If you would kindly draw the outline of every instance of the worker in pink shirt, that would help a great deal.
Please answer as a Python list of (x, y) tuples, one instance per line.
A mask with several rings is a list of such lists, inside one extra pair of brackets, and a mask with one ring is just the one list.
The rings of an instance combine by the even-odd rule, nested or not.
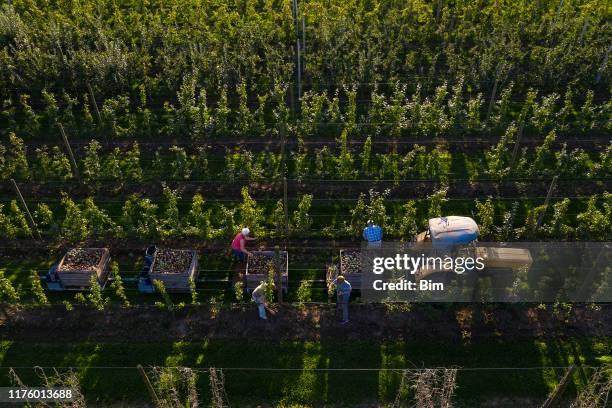
[(249, 228), (245, 227), (235, 236), (231, 244), (232, 254), (237, 260), (241, 262), (246, 262), (246, 257), (251, 254), (245, 247), (247, 241), (255, 240), (255, 238), (249, 236), (250, 232)]

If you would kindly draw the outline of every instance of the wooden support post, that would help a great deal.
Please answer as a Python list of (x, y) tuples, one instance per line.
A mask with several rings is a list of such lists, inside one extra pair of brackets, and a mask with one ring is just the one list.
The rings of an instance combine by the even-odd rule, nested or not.
[(154, 403), (156, 407), (161, 408), (162, 406), (160, 401), (148, 377), (141, 364), (138, 364), (137, 367), (140, 373)]
[(294, 122), (295, 121), (296, 115), (296, 107), (294, 95), (294, 86), (295, 85), (291, 84), (288, 88), (290, 104), (291, 108), (291, 118)]
[(561, 396), (571, 379), (571, 377), (577, 368), (575, 365), (571, 365), (566, 372), (553, 392), (549, 396), (540, 408), (550, 408), (556, 405), (559, 401)]
[(609, 55), (611, 50), (612, 50), (612, 45), (610, 45), (607, 49), (603, 59), (603, 61), (597, 73), (595, 84), (599, 83), (601, 79), (601, 76), (605, 69), (608, 64)]
[(287, 245), (287, 243), (289, 235), (289, 227), (288, 206), (287, 184), (287, 178), (283, 176), (283, 197), (284, 217), (285, 239), (285, 248)]
[(296, 51), (297, 67), (296, 71), (297, 77), (297, 86), (298, 104), (300, 103), (301, 99), (301, 56), (300, 45), (300, 41), (301, 40), (297, 39), (296, 44)]
[(589, 15), (587, 15), (584, 19), (583, 25), (580, 36), (578, 42), (578, 44), (583, 45), (583, 39), (589, 24)]
[(511, 159), (510, 166), (510, 170), (511, 172), (519, 150), (520, 144), (524, 126), (524, 118), (519, 127)]
[(491, 94), (489, 103), (487, 111), (485, 123), (489, 124), (488, 123), (490, 118), (490, 116), (495, 99), (498, 85), (498, 74), (496, 74), (496, 75), (493, 87)]
[(283, 177), (283, 198), (284, 220), (284, 244), (286, 250), (289, 232), (288, 217), (287, 180), (286, 173), (287, 175), (286, 162), (286, 133), (285, 124), (281, 122), (280, 126), (281, 144), (281, 173)]
[(298, 38), (299, 34), (298, 29), (299, 31), (298, 24), (298, 9), (297, 0), (293, 0), (292, 3), (292, 14), (294, 19), (294, 23), (296, 32), (296, 38)]
[(540, 227), (543, 221), (546, 212), (548, 208), (550, 199), (552, 195), (552, 193), (556, 185), (558, 178), (558, 176), (554, 176), (549, 187), (546, 198), (545, 199), (544, 206), (544, 210), (539, 216), (536, 224), (534, 228), (534, 232), (538, 230)]
[(34, 238), (34, 233), (38, 239), (41, 240), (42, 238), (35, 222), (30, 212), (26, 202), (23, 197), (14, 179), (11, 178), (10, 180), (18, 198), (21, 204), (24, 209), (26, 217), (30, 225), (32, 237)]
[(555, 20), (558, 19), (559, 16), (561, 11), (562, 5), (563, 7), (564, 0), (560, 0), (556, 13), (555, 18)]
[(281, 174), (286, 177), (286, 160), (285, 156), (286, 152), (286, 132), (285, 123), (281, 123), (279, 131), (281, 140)]
[(80, 181), (80, 174), (75, 158), (64, 129), (62, 124), (58, 122), (57, 124), (59, 129), (65, 146), (67, 151), (68, 151), (69, 157), (72, 165), (73, 173), (76, 179)]
[[(306, 51), (306, 38), (305, 31), (306, 33), (305, 24), (305, 16), (302, 16), (302, 54), (305, 59)], [(305, 70), (305, 64), (303, 61), (302, 65), (302, 69)]]
[[(101, 116), (95, 97), (93, 89), (89, 83), (87, 83), (87, 86), (89, 93), (92, 105), (93, 105), (97, 120), (98, 120), (98, 125), (102, 128), (103, 124)], [(104, 134), (104, 129), (100, 129), (104, 138), (106, 144), (108, 144), (108, 140), (105, 133)]]
[(279, 305), (282, 304), (283, 300), (282, 274), (283, 266), (281, 262), (280, 249), (277, 244), (275, 247), (275, 265), (276, 273), (277, 281), (276, 279), (277, 291), (277, 296)]
[(87, 83), (87, 87), (89, 92), (91, 102), (94, 108), (98, 122), (99, 125), (102, 125), (102, 121), (100, 113), (95, 97), (93, 89), (89, 83)]

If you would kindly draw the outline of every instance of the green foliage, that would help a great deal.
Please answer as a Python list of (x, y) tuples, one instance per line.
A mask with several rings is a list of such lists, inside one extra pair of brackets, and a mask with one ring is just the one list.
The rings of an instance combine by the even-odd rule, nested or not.
[(110, 299), (108, 297), (104, 297), (102, 293), (102, 289), (95, 274), (92, 274), (90, 281), (90, 292), (86, 296), (87, 299), (96, 310), (100, 311), (104, 310)]
[(543, 97), (540, 103), (534, 102), (533, 111), (533, 117), (531, 118), (531, 122), (538, 131), (538, 132), (542, 133), (551, 128), (556, 118), (555, 105), (559, 98), (559, 94), (553, 93), (544, 97)]
[(131, 305), (127, 297), (120, 274), (119, 270), (119, 266), (116, 261), (112, 261), (110, 268), (110, 277), (115, 280), (111, 283), (111, 287), (114, 291), (116, 296), (122, 303), (122, 304), (127, 307)]
[(354, 207), (350, 211), (350, 221), (346, 228), (348, 234), (352, 236), (360, 236), (362, 230), (368, 221), (367, 217), (365, 200), (364, 199), (365, 195), (361, 193)]
[(164, 307), (166, 310), (173, 311), (175, 310), (175, 306), (170, 296), (167, 291), (165, 286), (163, 282), (157, 279), (154, 279), (153, 282), (155, 288), (162, 298), (164, 303), (155, 302), (158, 307)]
[(60, 233), (61, 237), (69, 242), (74, 243), (82, 242), (88, 237), (90, 232), (87, 221), (82, 211), (79, 207), (67, 194), (62, 194), (61, 203), (64, 208), (65, 214), (64, 220), (62, 222), (60, 228)]
[(400, 219), (400, 223), (397, 228), (398, 233), (401, 238), (405, 240), (410, 240), (418, 234), (417, 211), (416, 206), (414, 201), (408, 200), (402, 207), (402, 215)]
[[(297, 210), (294, 211), (291, 225), (293, 234), (301, 236), (305, 236), (309, 234), (312, 223), (312, 219), (309, 213), (312, 203), (313, 196), (310, 194), (306, 194), (301, 197), (298, 206)], [(284, 225), (284, 223), (280, 225)], [(281, 204), (282, 207), (282, 201)]]
[(91, 197), (85, 199), (82, 205), (82, 215), (88, 232), (88, 236), (92, 236), (97, 238), (104, 237), (116, 237), (120, 235), (122, 230), (111, 218), (105, 210), (98, 208)]
[(176, 134), (180, 134), (190, 132), (193, 126), (195, 116), (197, 116), (198, 110), (196, 106), (196, 92), (197, 72), (190, 72), (184, 75), (182, 83), (177, 93), (177, 98), (180, 106), (177, 111), (176, 130)]
[[(112, 237), (117, 236), (121, 233), (121, 229), (110, 217), (104, 210), (98, 208), (91, 197), (85, 199), (81, 207), (70, 198), (67, 194), (63, 194), (61, 201), (65, 211), (65, 216), (60, 226), (60, 234), (62, 238), (72, 243), (82, 242), (89, 237)], [(42, 208), (40, 216), (44, 216), (48, 209)]]
[[(370, 188), (369, 193), (369, 202), (366, 208), (366, 212), (367, 220), (371, 220), (371, 221), (385, 229), (389, 226), (389, 217), (386, 210), (385, 201), (386, 198), (390, 192), (390, 190), (386, 190), (381, 193)], [(361, 228), (365, 227), (364, 223)]]
[(30, 237), (32, 232), (24, 213), (23, 213), (18, 205), (16, 200), (11, 200), (7, 211), (5, 211), (3, 204), (0, 204), (0, 235), (12, 239), (17, 238)]
[[(593, 169), (590, 168), (590, 164), (591, 160), (588, 153), (587, 153), (581, 148), (575, 148), (568, 152), (566, 143), (563, 143), (561, 149), (555, 152), (554, 153), (554, 164), (549, 167), (556, 167), (557, 174), (561, 176), (566, 176), (573, 177), (578, 174), (593, 177), (598, 177), (598, 170), (602, 168), (600, 163), (605, 163), (605, 158), (601, 156), (602, 161), (594, 164)], [(543, 170), (547, 174), (552, 174), (552, 168), (548, 168)]]
[(171, 146), (169, 151), (172, 155), (172, 160), (170, 164), (170, 178), (177, 180), (182, 180), (189, 179), (192, 171), (190, 162), (186, 152), (184, 148), (175, 146)]
[(255, 127), (255, 116), (249, 107), (248, 95), (247, 90), (247, 86), (245, 82), (241, 82), (236, 87), (236, 91), (239, 97), (239, 103), (234, 132), (237, 136), (247, 135), (254, 131)]
[[(140, 182), (143, 178), (143, 173), (140, 164), (140, 152), (138, 144), (135, 141), (130, 149), (123, 151), (117, 147), (104, 157), (101, 169), (101, 177), (97, 179), (111, 180), (119, 182), (119, 187), (128, 182)], [(95, 144), (91, 147), (90, 158), (92, 164), (92, 170), (96, 168), (95, 161), (96, 161)], [(157, 170), (161, 166), (155, 166)]]
[(6, 278), (3, 271), (0, 271), (0, 302), (5, 302), (15, 304), (19, 302), (21, 297), (18, 292), (15, 288), (10, 280)]
[(487, 172), (490, 176), (501, 179), (509, 174), (510, 170), (509, 166), (510, 164), (510, 152), (509, 145), (514, 141), (515, 141), (518, 130), (515, 124), (512, 122), (500, 139), (498, 144), (485, 153), (487, 161)]
[(294, 166), (294, 171), (295, 177), (298, 182), (302, 182), (310, 176), (310, 162), (308, 154), (303, 146), (303, 142), (299, 139), (299, 144), (300, 146), (297, 152), (291, 152), (291, 156), (293, 160)]
[(263, 234), (263, 227), (262, 223), (263, 219), (263, 209), (257, 207), (257, 204), (255, 200), (251, 198), (248, 187), (244, 186), (241, 190), (242, 202), (239, 207), (240, 222), (243, 227), (247, 227), (255, 234)]
[(83, 160), (83, 177), (85, 182), (91, 185), (99, 186), (99, 182), (102, 177), (102, 162), (99, 153), (102, 148), (101, 144), (97, 140), (92, 140), (85, 148), (85, 156)]
[(235, 209), (226, 207), (222, 205), (219, 211), (220, 225), (221, 227), (216, 231), (215, 235), (222, 237), (228, 238), (233, 237), (236, 232), (235, 214), (236, 210)]
[(46, 146), (41, 147), (43, 148), (37, 148), (36, 151), (36, 165), (37, 163), (36, 174), (39, 180), (56, 180), (65, 181), (70, 179), (73, 177), (70, 162), (67, 156), (62, 152), (58, 146), (54, 146), (50, 154)]
[[(28, 160), (26, 154), (26, 148), (22, 139), (16, 136), (15, 133), (9, 133), (9, 139), (10, 147), (7, 149), (2, 145), (2, 159), (0, 162), (0, 175), (2, 179), (6, 179), (13, 178), (23, 180), (28, 180), (30, 177), (30, 172)], [(5, 158), (5, 152), (8, 152)]]
[(85, 304), (87, 301), (87, 300), (82, 292), (77, 292), (74, 297), (74, 299), (77, 303), (81, 304)]
[(599, 198), (598, 194), (590, 197), (587, 203), (587, 208), (582, 212), (577, 215), (577, 222), (576, 233), (580, 239), (595, 240), (609, 240), (612, 236), (612, 207), (610, 204), (610, 194), (605, 192), (603, 196), (604, 202), (604, 210), (599, 209), (597, 205)]
[(275, 266), (273, 261), (269, 261), (267, 267), (267, 271), (268, 269), (266, 284), (264, 287), (264, 295), (267, 302), (272, 303), (274, 299), (274, 289), (277, 276), (277, 270)]
[(502, 219), (502, 225), (496, 229), (497, 241), (505, 242), (516, 239), (516, 232), (514, 228), (514, 225), (519, 205), (519, 202), (513, 202), (509, 211), (504, 212)]
[(205, 201), (201, 194), (195, 194), (192, 198), (192, 203), (188, 218), (188, 226), (186, 230), (187, 235), (191, 235), (204, 239), (208, 239), (212, 236), (211, 215), (211, 209), (205, 209)]
[(427, 216), (427, 220), (424, 220), (425, 224), (427, 224), (427, 221), (429, 219), (443, 216), (443, 208), (442, 210), (443, 203), (447, 201), (446, 195), (447, 195), (447, 188), (442, 188), (432, 193), (428, 198), (429, 202), (429, 206)]
[(372, 144), (372, 140), (370, 136), (368, 136), (365, 141), (363, 145), (362, 152), (360, 156), (361, 160), (361, 170), (363, 174), (367, 177), (371, 177), (371, 158)]
[(158, 236), (157, 205), (153, 203), (147, 198), (142, 198), (136, 194), (129, 197), (124, 204), (122, 211), (122, 224), (127, 235), (135, 235), (142, 238), (154, 238)]
[(540, 217), (546, 210), (546, 206), (540, 205), (529, 209), (526, 217), (524, 226), (516, 230), (517, 234), (519, 238), (530, 239), (535, 238), (539, 231), (537, 231), (537, 222)]
[(275, 227), (275, 238), (279, 239), (284, 238), (286, 233), (285, 228), (285, 211), (284, 207), (283, 200), (278, 200), (272, 214), (272, 220)]
[(192, 166), (191, 177), (193, 179), (206, 179), (210, 176), (210, 172), (208, 159), (208, 155), (206, 147), (201, 146), (196, 148), (195, 154), (191, 156), (191, 168)]
[(133, 182), (141, 182), (143, 177), (142, 173), (142, 169), (140, 165), (140, 152), (138, 144), (135, 141), (132, 145), (131, 149), (127, 150), (120, 163), (121, 170), (123, 177), (126, 181)]
[(241, 281), (236, 281), (234, 285), (234, 290), (235, 298), (238, 303), (242, 303), (243, 302), (244, 290), (244, 283)]
[(328, 146), (324, 146), (323, 148), (317, 149), (315, 150), (314, 169), (314, 174), (316, 177), (324, 179), (329, 178), (333, 178), (336, 171), (337, 165), (337, 160), (330, 150)]
[[(551, 151), (551, 148), (556, 138), (556, 132), (553, 130), (546, 136), (542, 145), (536, 147), (535, 152), (535, 158), (532, 160), (527, 172), (530, 176), (542, 175), (546, 175), (550, 176), (554, 171), (545, 165), (553, 160), (554, 155)], [(519, 164), (518, 168), (522, 168)]]
[(339, 177), (343, 180), (347, 180), (354, 179), (357, 174), (354, 165), (354, 160), (353, 156), (348, 147), (348, 129), (344, 129), (341, 134), (340, 138), (341, 148), (340, 154), (337, 160), (337, 170)]
[(34, 296), (35, 301), (36, 305), (45, 306), (49, 304), (45, 291), (41, 283), (41, 280), (36, 270), (32, 270), (30, 278), (31, 280), (31, 291)]
[(68, 311), (68, 312), (73, 310), (73, 305), (67, 300), (62, 301), (62, 303), (64, 306), (66, 311)]
[(488, 237), (492, 231), (494, 224), (495, 209), (493, 203), (489, 197), (485, 202), (481, 202), (477, 199), (475, 202), (476, 212), (477, 210), (476, 219), (477, 223), (479, 227), (481, 237)]
[(599, 153), (599, 160), (596, 164), (593, 172), (593, 176), (598, 177), (610, 177), (612, 174), (612, 144), (609, 144), (604, 151)]
[(568, 224), (568, 212), (570, 201), (568, 198), (564, 198), (562, 201), (558, 202), (553, 205), (553, 213), (550, 221), (543, 225), (542, 229), (548, 236), (562, 240), (568, 240), (575, 230)]
[(197, 288), (197, 284), (195, 280), (191, 277), (189, 279), (189, 284), (191, 296), (191, 304), (194, 305), (199, 305)]
[(297, 290), (296, 294), (298, 303), (302, 304), (311, 301), (312, 295), (311, 286), (312, 286), (311, 282), (306, 280), (302, 280)]
[(159, 219), (159, 224), (158, 228), (160, 236), (163, 239), (170, 237), (176, 237), (182, 235), (182, 227), (180, 217), (179, 215), (178, 202), (180, 198), (177, 192), (172, 190), (164, 184), (162, 184), (163, 190), (163, 195), (166, 202), (164, 208), (162, 215)]
[(40, 129), (39, 116), (38, 116), (29, 102), (30, 96), (28, 95), (20, 95), (20, 99), (19, 102), (22, 107), (23, 119), (23, 129), (24, 133), (31, 137), (31, 136), (35, 136)]
[(130, 110), (130, 101), (128, 96), (124, 95), (117, 95), (117, 96), (109, 98), (105, 100), (101, 109), (100, 109), (102, 118), (105, 128), (110, 130), (111, 135), (117, 138), (125, 137), (133, 134), (135, 130), (135, 124), (133, 120), (133, 116)]

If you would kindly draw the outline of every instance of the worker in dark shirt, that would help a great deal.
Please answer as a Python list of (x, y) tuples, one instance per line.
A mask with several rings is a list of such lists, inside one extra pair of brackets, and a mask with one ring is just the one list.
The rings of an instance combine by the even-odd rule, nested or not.
[(342, 311), (342, 319), (341, 324), (345, 324), (349, 322), (348, 312), (348, 306), (350, 295), (352, 288), (350, 283), (341, 275), (340, 275), (331, 283), (335, 286), (337, 294), (337, 302)]

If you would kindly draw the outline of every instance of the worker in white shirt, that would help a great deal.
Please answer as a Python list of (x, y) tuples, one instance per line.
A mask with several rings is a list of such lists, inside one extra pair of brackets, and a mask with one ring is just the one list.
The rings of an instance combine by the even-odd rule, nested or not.
[(260, 285), (255, 288), (252, 293), (252, 300), (257, 304), (259, 313), (259, 317), (263, 320), (267, 320), (266, 309), (267, 303), (266, 294), (266, 290), (270, 284), (273, 290), (274, 288), (274, 284), (261, 281)]

